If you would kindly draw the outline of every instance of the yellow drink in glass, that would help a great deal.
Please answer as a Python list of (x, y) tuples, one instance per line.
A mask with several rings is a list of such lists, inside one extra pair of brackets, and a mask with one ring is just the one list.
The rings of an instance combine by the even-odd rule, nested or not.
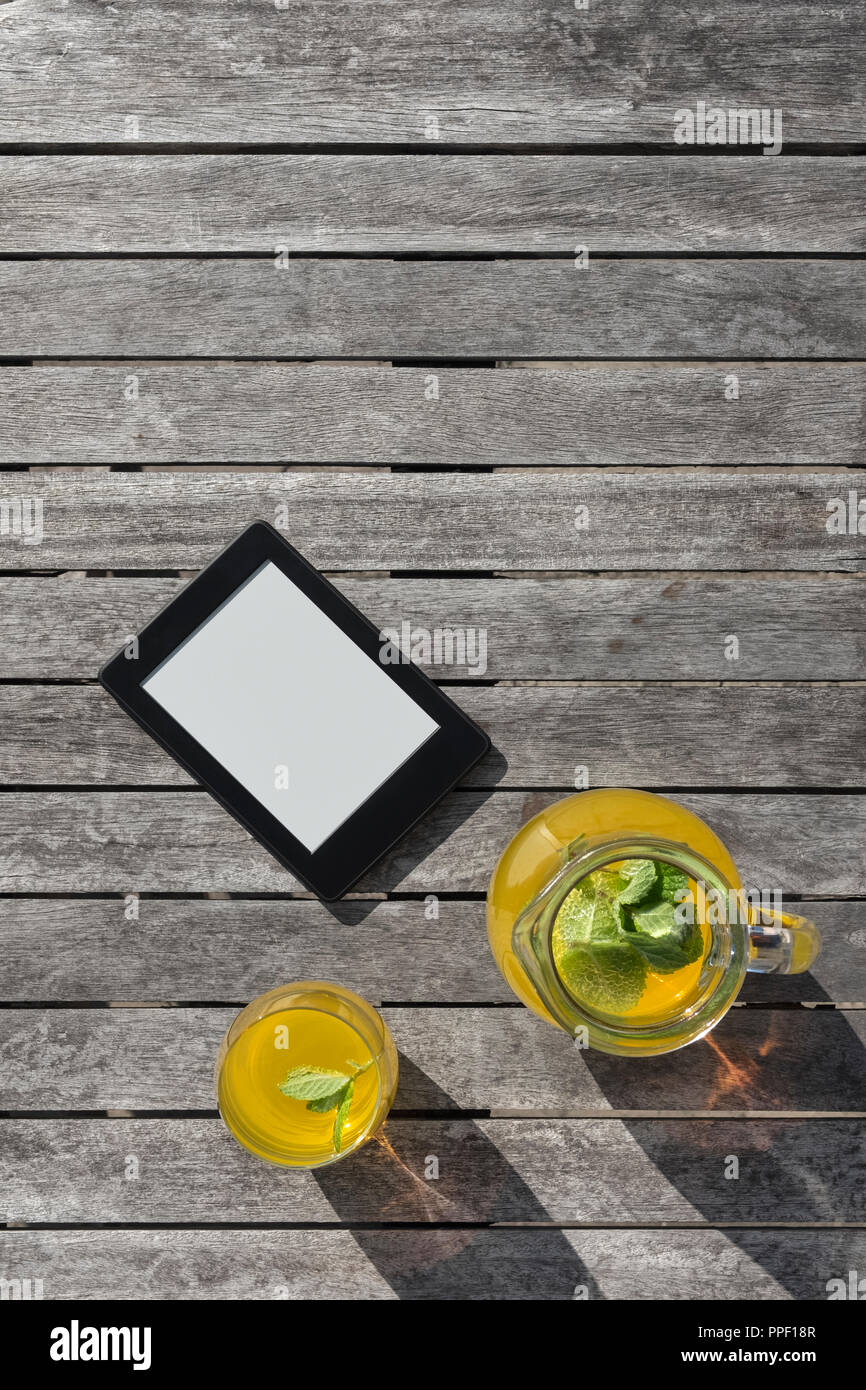
[(239, 1142), (259, 1157), (284, 1166), (311, 1168), (334, 1162), (359, 1148), (379, 1129), (393, 1101), (398, 1075), (397, 1053), (391, 1035), (378, 1013), (366, 1001), (342, 987), (312, 980), (280, 987), (254, 1001), (238, 1016), (224, 1038), (217, 1061), (216, 1088), (221, 1117)]

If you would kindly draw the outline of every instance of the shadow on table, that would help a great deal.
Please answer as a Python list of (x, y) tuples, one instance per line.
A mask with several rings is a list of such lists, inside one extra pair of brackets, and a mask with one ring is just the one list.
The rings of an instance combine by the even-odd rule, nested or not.
[[(832, 1002), (810, 975), (779, 983), (779, 1000), (773, 1003), (775, 981), (760, 983), (767, 1004), (733, 1011), (706, 1040), (663, 1058), (625, 1059), (589, 1052), (582, 1057), (611, 1111), (670, 1111), (673, 1096), (684, 1113), (737, 1111), (744, 1117), (707, 1124), (682, 1118), (621, 1121), (664, 1178), (693, 1207), (695, 1222), (823, 1223), (863, 1219), (861, 1194), (866, 1188), (862, 1148), (848, 1128), (849, 1152), (840, 1149), (842, 1132), (830, 1123), (809, 1128), (810, 1151), (804, 1157), (802, 1120), (780, 1121), (748, 1118), (756, 1112), (866, 1111), (866, 1048), (845, 1012), (822, 1008), (804, 1019), (798, 1000)], [(461, 1157), (432, 1182), (424, 1178), (423, 1127), (386, 1125), (383, 1137), (354, 1158), (351, 1165), (335, 1165), (316, 1174), (320, 1188), (386, 1282), (403, 1299), (571, 1299), (580, 1288), (592, 1299), (604, 1296), (563, 1232), (555, 1227), (542, 1203), (475, 1122), (458, 1116), (453, 1123)], [(492, 788), (469, 796), (450, 796), (386, 858), (367, 887), (378, 892), (398, 887), (485, 802), (508, 765), (495, 747), (483, 764)], [(817, 1264), (827, 1246), (815, 1232), (798, 1234), (800, 1258), (792, 1269), (792, 1240), (728, 1226), (724, 1233), (794, 1298), (822, 1297)], [(460, 1107), (408, 1059), (400, 1057), (402, 1086), (423, 1099), (425, 1110), (457, 1114)], [(359, 902), (329, 908), (340, 921), (358, 922)], [(517, 1221), (533, 1228), (520, 1233), (494, 1224)], [(739, 1177), (725, 1178), (730, 1156), (738, 1159)], [(815, 1274), (802, 1266), (806, 1248), (814, 1252)], [(646, 1222), (648, 1215), (635, 1210), (634, 1222)], [(792, 1026), (792, 1011), (803, 1026)]]
[[(449, 793), (421, 822), (410, 830), (374, 869), (364, 876), (352, 891), (379, 894), (401, 888), (421, 863), (428, 861), (488, 800), (507, 769), (507, 761), (497, 747), (492, 746), (480, 765), (490, 786)], [(372, 912), (378, 904), (375, 900), (350, 899), (325, 905), (329, 913), (343, 925), (354, 925)], [(458, 881), (455, 886), (458, 892), (462, 886)], [(449, 865), (449, 871), (453, 878), (453, 865)]]
[[(846, 1012), (828, 1008), (807, 1012), (796, 1006), (736, 1009), (706, 1039), (668, 1057), (628, 1061), (597, 1053), (584, 1053), (590, 1071), (611, 1109), (671, 1110), (672, 1096), (688, 1111), (740, 1111), (744, 1117), (707, 1123), (700, 1119), (624, 1120), (626, 1128), (661, 1174), (694, 1207), (695, 1219), (708, 1222), (835, 1223), (863, 1219), (866, 1161), (854, 1123), (748, 1118), (755, 1112), (863, 1111), (866, 1107), (866, 1047)], [(825, 1244), (816, 1233), (804, 1233), (793, 1265), (791, 1240), (764, 1238), (754, 1231), (727, 1228), (724, 1235), (754, 1260), (793, 1298), (821, 1298), (826, 1277), (847, 1275), (847, 1267), (822, 1274), (819, 1267)], [(802, 976), (801, 994), (813, 1002), (827, 996), (811, 976)], [(726, 1177), (731, 1157), (737, 1159), (738, 1177)], [(813, 1249), (813, 1267), (803, 1267), (805, 1249)], [(810, 1148), (803, 1150), (804, 1131)]]
[[(793, 1298), (822, 1298), (828, 1277), (846, 1277), (853, 1254), (849, 1232), (756, 1232), (744, 1223), (836, 1223), (863, 1220), (866, 1162), (854, 1123), (748, 1117), (756, 1112), (863, 1111), (866, 1107), (866, 1048), (844, 1012), (817, 1009), (808, 1018), (796, 1007), (736, 1009), (707, 1040), (664, 1058), (624, 1059), (586, 1052), (583, 1059), (611, 1111), (672, 1111), (672, 1096), (684, 1115), (663, 1119), (623, 1119), (628, 1134), (695, 1212), (685, 1221), (725, 1226), (724, 1235)], [(596, 1299), (605, 1297), (563, 1231), (555, 1227), (543, 1203), (473, 1119), (460, 1116), (457, 1103), (409, 1060), (401, 1056), (401, 1088), (426, 1110), (455, 1117), (387, 1124), (381, 1138), (345, 1164), (315, 1174), (321, 1190), (390, 1288), (402, 1299)], [(659, 1209), (641, 1210), (638, 1191), (631, 1220), (652, 1224)], [(435, 1149), (442, 1167), (437, 1181), (424, 1177)], [(723, 1117), (711, 1124), (690, 1114), (716, 1111)], [(738, 1177), (726, 1177), (731, 1157), (738, 1159)], [(823, 992), (811, 981), (810, 999)]]
[[(601, 1298), (600, 1290), (562, 1231), (552, 1226), (523, 1231), (492, 1229), (484, 1223), (519, 1220), (531, 1223), (550, 1223), (551, 1217), (520, 1176), (472, 1119), (459, 1117), (446, 1124), (445, 1136), (450, 1153), (460, 1152), (454, 1162), (442, 1151), (443, 1122), (387, 1123), (378, 1141), (370, 1144), (344, 1166), (339, 1164), (314, 1173), (321, 1190), (343, 1222), (378, 1221), (378, 1229), (353, 1228), (353, 1237), (386, 1282), (401, 1299), (455, 1299), (480, 1300)], [(400, 1055), (401, 1086), (415, 1096), (423, 1094), (426, 1109), (454, 1114), (457, 1104), (409, 1060)], [(438, 1177), (430, 1181), (423, 1175), (434, 1158), (442, 1165)], [(427, 1153), (428, 1143), (440, 1149), (438, 1154)]]
[[(471, 1118), (454, 1118), (454, 1141), (460, 1145), (460, 1163), (449, 1163), (447, 1157), (401, 1149), (424, 1138), (424, 1127), (386, 1125), (380, 1136), (345, 1167), (339, 1164), (315, 1173), (317, 1183), (341, 1220), (347, 1223), (369, 1222), (369, 1229), (354, 1223), (353, 1236), (387, 1284), (402, 1299), (487, 1299), (491, 1300), (600, 1297), (600, 1291), (562, 1232), (551, 1226), (524, 1233), (491, 1228), (495, 1222), (511, 1220), (516, 1209), (528, 1223), (550, 1223), (549, 1214), (505, 1158)], [(428, 860), (486, 801), (508, 767), (503, 754), (493, 746), (482, 764), (491, 786), (468, 795), (449, 795), (359, 886), (359, 890), (388, 891), (402, 885), (420, 863)], [(424, 1097), (425, 1110), (454, 1115), (460, 1106), (409, 1060), (400, 1056), (401, 1089)], [(327, 906), (339, 922), (355, 924), (376, 906), (355, 901)], [(461, 1175), (475, 1171), (471, 1205), (461, 1192)], [(435, 1180), (422, 1176), (432, 1158), (442, 1161), (442, 1171)], [(442, 1122), (435, 1121), (436, 1136), (442, 1137)]]

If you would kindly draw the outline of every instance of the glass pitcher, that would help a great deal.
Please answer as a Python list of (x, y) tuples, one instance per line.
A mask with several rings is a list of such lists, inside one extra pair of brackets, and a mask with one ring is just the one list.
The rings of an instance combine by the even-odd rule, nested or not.
[[(747, 971), (797, 973), (807, 970), (819, 952), (821, 934), (812, 922), (782, 911), (780, 893), (744, 889), (735, 865), (723, 842), (696, 814), (658, 794), (622, 789), (601, 789), (578, 793), (554, 804), (530, 820), (509, 843), (493, 874), (487, 900), (488, 936), (499, 970), (518, 997), (540, 1017), (572, 1034), (579, 1045), (619, 1055), (653, 1055), (676, 1049), (705, 1036), (732, 1006)], [(581, 961), (585, 973), (573, 973)]]

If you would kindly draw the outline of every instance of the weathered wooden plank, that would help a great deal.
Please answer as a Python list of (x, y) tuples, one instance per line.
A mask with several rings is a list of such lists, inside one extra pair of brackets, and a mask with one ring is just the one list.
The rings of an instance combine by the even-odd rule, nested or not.
[(515, 2), (493, 10), (475, 0), (458, 6), (434, 0), (420, 22), (415, 11), (396, 15), (387, 0), (364, 4), (362, 23), (349, 0), (310, 0), (294, 6), (216, 3), (192, 14), (182, 0), (166, 0), (157, 11), (120, 0), (114, 6), (55, 6), (48, 0), (9, 4), (3, 27), (4, 78), (9, 94), (0, 134), (4, 143), (95, 142), (418, 142), (487, 143), (640, 141), (673, 145), (676, 111), (702, 97), (709, 106), (782, 108), (784, 139), (802, 142), (864, 139), (862, 52), (866, 39), (863, 18), (855, 8), (827, 9), (819, 18), (807, 0), (787, 0), (759, 9), (747, 0), (723, 0), (708, 22), (696, 22), (692, 8), (681, 2), (658, 13), (633, 0), (580, 10), (557, 5), (528, 8)]
[[(485, 679), (616, 680), (656, 679), (793, 680), (859, 680), (866, 665), (866, 591), (863, 575), (690, 575), (668, 576), (574, 576), (566, 578), (442, 579), (335, 578), (336, 586), (381, 628), (471, 629), (488, 634)], [(0, 577), (0, 679), (91, 679), (105, 659), (177, 594), (185, 581), (174, 579), (56, 577)], [(440, 667), (420, 647), (416, 659), (434, 677), (472, 679), (479, 663)], [(738, 636), (739, 658), (727, 659), (724, 637)]]
[[(0, 893), (290, 892), (298, 886), (288, 873), (203, 791), (9, 792), (0, 794)], [(678, 794), (675, 798), (706, 819), (729, 846), (746, 884), (795, 896), (866, 897), (866, 797), (840, 794)], [(392, 891), (461, 893), (486, 891), (493, 865), (521, 824), (556, 799), (547, 793), (457, 791), (446, 798), (358, 886), (361, 893)]]
[[(339, 920), (322, 904), (312, 901), (143, 899), (136, 904), (123, 899), (0, 899), (0, 1000), (232, 1000), (255, 997), (283, 978), (338, 979), (344, 971), (346, 946), (352, 943), (356, 959), (356, 988), (373, 1001), (510, 1002), (514, 999), (486, 947), (483, 903), (444, 900), (432, 907), (422, 900), (342, 903)], [(842, 953), (847, 939), (841, 930), (834, 933)], [(856, 958), (850, 948), (843, 959)]]
[(270, 256), (266, 259), (0, 261), (0, 355), (15, 357), (158, 357), (561, 358), (649, 357), (866, 358), (866, 305), (859, 262), (827, 260), (592, 260), (587, 271), (576, 268), (572, 260), (460, 261), (300, 260), (281, 269)]
[(42, 1297), (56, 1299), (228, 1299), (391, 1299), (399, 1297), (349, 1230), (313, 1230), (272, 1232), (240, 1231), (81, 1232), (0, 1232), (0, 1255), (6, 1279), (41, 1279)]
[[(266, 991), (280, 978), (342, 979), (348, 945), (351, 940), (354, 987), (373, 1002), (510, 1003), (515, 999), (486, 949), (483, 902), (454, 900), (348, 901), (341, 904), (339, 921), (323, 904), (306, 900), (255, 900), (84, 898), (16, 898), (0, 899), (0, 1001), (13, 1002), (172, 1001), (248, 999)], [(805, 902), (787, 897), (784, 905), (815, 920), (823, 935), (822, 951), (809, 973), (795, 976), (749, 975), (741, 996), (745, 1002), (866, 1003), (866, 940), (861, 903)]]
[[(578, 766), (593, 786), (718, 787), (866, 788), (866, 685), (671, 684), (659, 683), (486, 687), (454, 690), (455, 701), (488, 732), (496, 751), (468, 773), (464, 786), (573, 789)], [(0, 685), (0, 784), (79, 786), (191, 786), (194, 780), (98, 686)], [(537, 678), (545, 679), (544, 652), (538, 651)]]
[(837, 502), (846, 508), (862, 477), (856, 472), (797, 473), (708, 470), (687, 473), (652, 468), (638, 473), (602, 470), (549, 472), (540, 487), (537, 475), (507, 471), (493, 475), (392, 475), (346, 471), (111, 474), (46, 470), (43, 474), (9, 473), (0, 482), (5, 534), (0, 533), (0, 569), (191, 569), (209, 562), (249, 521), (270, 520), (319, 568), (335, 570), (640, 570), (645, 569), (859, 571), (866, 552), (866, 536), (834, 530)]
[[(865, 1011), (733, 1009), (718, 1026), (709, 1040), (660, 1058), (643, 1058), (631, 1067), (621, 1059), (577, 1049), (569, 1037), (522, 1008), (460, 1007), (436, 1008), (389, 1007), (382, 1010), (403, 1059), (395, 1108), (432, 1111), (475, 1110), (541, 1110), (564, 1116), (611, 1111), (866, 1112), (866, 1015)], [(221, 1038), (237, 1008), (114, 1008), (100, 1009), (0, 1009), (0, 1110), (214, 1110), (213, 1065)], [(349, 960), (345, 961), (340, 981), (351, 988), (355, 983)]]
[[(291, 1173), (251, 1160), (217, 1119), (4, 1120), (0, 1122), (3, 1150), (0, 1220), (17, 1224), (229, 1222), (416, 1223), (554, 1222), (559, 1223), (713, 1224), (720, 1222), (789, 1222), (862, 1222), (866, 1216), (866, 1129), (862, 1120), (631, 1120), (626, 1123), (612, 1119), (428, 1120), (391, 1118), (380, 1142), (369, 1144), (343, 1171), (330, 1174)], [(739, 1181), (725, 1179), (732, 1155), (739, 1160)], [(424, 1179), (431, 1155), (438, 1160), (438, 1179)]]
[(0, 215), (0, 252), (271, 252), (280, 245), (290, 252), (573, 252), (577, 242), (597, 251), (743, 251), (854, 252), (866, 249), (861, 167), (850, 157), (779, 159), (732, 158), (720, 161), (611, 156), (515, 156), (245, 155), (0, 158), (4, 203)]
[[(538, 368), (506, 373), (484, 369), (332, 367), (257, 363), (87, 366), (11, 368), (0, 371), (0, 461), (19, 464), (210, 463), (344, 463), (484, 465), (681, 466), (849, 466), (863, 463), (862, 399), (866, 391), (866, 368), (861, 364), (769, 364), (736, 362), (700, 366), (573, 363), (574, 371)], [(737, 376), (738, 400), (726, 400), (731, 375)], [(689, 160), (677, 166), (706, 167), (707, 161)], [(131, 374), (136, 377), (135, 398), (129, 400)]]
[(866, 1255), (866, 1237), (862, 1230), (567, 1230), (535, 1228), (423, 1229), (184, 1231), (180, 1230), (0, 1231), (0, 1255), (7, 1278), (41, 1278), (45, 1299), (208, 1299), (400, 1299), (497, 1301), (597, 1299), (624, 1300), (827, 1299), (831, 1279), (847, 1281), (849, 1269), (862, 1269)]

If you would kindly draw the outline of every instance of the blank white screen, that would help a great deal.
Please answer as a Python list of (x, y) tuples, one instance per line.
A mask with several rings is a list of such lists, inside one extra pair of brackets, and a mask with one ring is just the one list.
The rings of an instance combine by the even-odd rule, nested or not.
[(271, 562), (267, 562), (143, 682), (143, 688), (289, 830), (312, 853), (440, 727), (435, 722)]

